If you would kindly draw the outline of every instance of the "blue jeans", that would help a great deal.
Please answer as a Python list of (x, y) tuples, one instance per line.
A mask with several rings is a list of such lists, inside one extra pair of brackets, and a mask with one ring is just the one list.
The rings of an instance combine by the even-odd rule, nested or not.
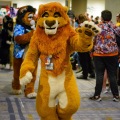
[(79, 56), (77, 52), (74, 52), (73, 56), (73, 60), (74, 58), (77, 62), (79, 67), (82, 66), (80, 64), (80, 60)]
[(94, 56), (93, 58), (95, 67), (96, 75), (96, 79), (95, 94), (93, 95), (98, 96), (101, 94), (103, 82), (103, 78), (105, 69), (107, 70), (108, 77), (110, 82), (110, 85), (113, 96), (116, 95), (114, 96), (119, 96), (117, 81), (117, 74), (118, 60), (118, 56), (106, 56), (108, 57), (104, 56), (100, 57), (102, 56)]

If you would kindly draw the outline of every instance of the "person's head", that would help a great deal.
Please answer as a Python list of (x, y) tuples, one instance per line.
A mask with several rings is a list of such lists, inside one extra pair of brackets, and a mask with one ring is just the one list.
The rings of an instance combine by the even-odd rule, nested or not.
[(99, 21), (97, 20), (99, 20), (99, 16), (98, 16), (94, 18), (96, 19), (95, 20)]
[(74, 19), (75, 19), (75, 15), (73, 11), (72, 10), (68, 10), (68, 13), (67, 13), (69, 17), (69, 18)]
[(84, 21), (88, 20), (87, 17), (83, 14), (79, 14), (78, 18), (79, 24), (84, 22)]
[(111, 11), (107, 10), (103, 10), (101, 13), (101, 17), (102, 21), (111, 21), (112, 17), (112, 15)]
[(116, 21), (120, 23), (120, 14), (117, 14), (116, 17)]
[(93, 19), (93, 15), (91, 15), (91, 19)]

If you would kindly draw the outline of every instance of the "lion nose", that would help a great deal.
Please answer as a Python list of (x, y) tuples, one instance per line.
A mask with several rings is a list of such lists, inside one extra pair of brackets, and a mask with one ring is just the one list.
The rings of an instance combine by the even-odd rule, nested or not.
[(46, 20), (45, 22), (47, 26), (51, 27), (57, 22), (55, 20), (49, 21), (50, 20)]

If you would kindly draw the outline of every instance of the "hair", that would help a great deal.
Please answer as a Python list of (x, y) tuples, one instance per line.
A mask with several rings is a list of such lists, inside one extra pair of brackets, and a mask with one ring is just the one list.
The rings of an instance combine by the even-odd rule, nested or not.
[(117, 14), (116, 17), (120, 18), (120, 14)]
[(78, 19), (79, 23), (83, 23), (84, 21), (88, 20), (87, 17), (83, 14), (79, 14)]
[(75, 19), (73, 18), (75, 18), (75, 15), (73, 11), (72, 10), (68, 10), (67, 16), (68, 14), (69, 18)]
[(102, 16), (103, 21), (110, 21), (112, 19), (112, 15), (111, 11), (107, 10), (103, 10), (101, 13), (101, 18)]

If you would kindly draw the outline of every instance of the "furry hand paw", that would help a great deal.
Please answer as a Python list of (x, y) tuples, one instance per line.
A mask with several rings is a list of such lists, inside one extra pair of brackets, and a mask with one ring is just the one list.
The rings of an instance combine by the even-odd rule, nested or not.
[(35, 25), (35, 21), (33, 20), (30, 21), (31, 27), (34, 31), (36, 29)]
[(31, 27), (34, 31), (36, 29), (35, 26), (36, 25), (32, 25)]
[(85, 36), (83, 37), (93, 37), (98, 34), (99, 34), (101, 30), (98, 26), (94, 24), (95, 23), (91, 21), (89, 22), (90, 21), (87, 21), (83, 22), (83, 23), (80, 28), (77, 28), (76, 31), (80, 34)]
[(20, 85), (26, 85), (31, 82), (32, 78), (33, 78), (32, 73), (28, 71), (24, 77), (20, 79)]

